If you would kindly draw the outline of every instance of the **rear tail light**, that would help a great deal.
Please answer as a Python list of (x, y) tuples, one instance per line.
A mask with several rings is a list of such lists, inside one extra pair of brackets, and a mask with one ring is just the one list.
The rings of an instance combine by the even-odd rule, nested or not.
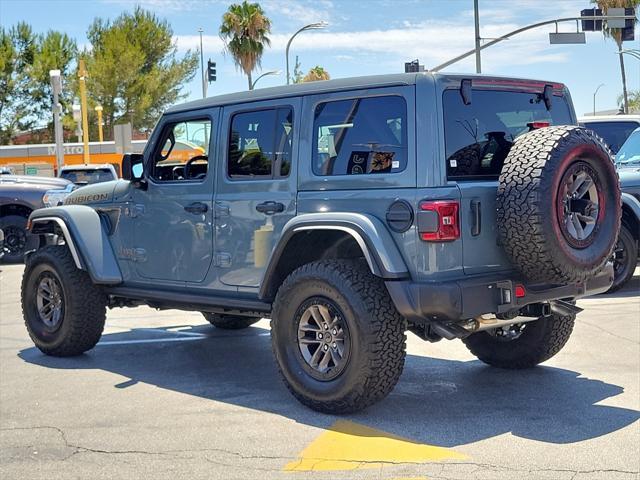
[(459, 215), (459, 203), (456, 201), (424, 201), (420, 203), (420, 210), (418, 214), (418, 231), (422, 240), (432, 242), (439, 242), (452, 241), (460, 238)]
[(516, 298), (522, 298), (526, 296), (526, 291), (524, 286), (520, 284), (517, 284), (515, 287), (515, 294)]

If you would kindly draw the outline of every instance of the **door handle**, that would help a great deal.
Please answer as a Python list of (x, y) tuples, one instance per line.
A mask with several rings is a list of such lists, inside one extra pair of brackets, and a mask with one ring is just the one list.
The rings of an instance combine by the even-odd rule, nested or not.
[(476, 236), (480, 235), (481, 231), (481, 202), (478, 200), (472, 200), (470, 204), (471, 208), (471, 218), (472, 222), (471, 233), (472, 236)]
[(285, 207), (283, 203), (272, 201), (267, 201), (256, 205), (255, 209), (259, 212), (268, 215), (272, 215), (276, 213), (280, 213), (284, 211)]
[(202, 214), (207, 212), (208, 211), (208, 207), (205, 203), (199, 202), (194, 202), (184, 207), (184, 210), (190, 213), (195, 214)]

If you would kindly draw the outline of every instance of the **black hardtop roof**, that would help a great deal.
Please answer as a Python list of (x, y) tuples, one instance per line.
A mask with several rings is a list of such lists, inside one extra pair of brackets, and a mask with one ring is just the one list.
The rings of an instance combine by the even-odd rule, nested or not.
[(394, 86), (412, 85), (422, 79), (426, 80), (430, 77), (431, 81), (442, 81), (465, 78), (476, 78), (485, 80), (494, 79), (532, 81), (536, 80), (472, 74), (447, 74), (423, 72), (424, 73), (404, 73), (354, 77), (323, 81), (307, 82), (298, 84), (258, 89), (251, 91), (244, 91), (210, 97), (172, 106), (165, 113), (172, 113), (189, 111), (219, 106), (257, 101), (263, 101), (281, 98), (365, 88), (376, 88)]

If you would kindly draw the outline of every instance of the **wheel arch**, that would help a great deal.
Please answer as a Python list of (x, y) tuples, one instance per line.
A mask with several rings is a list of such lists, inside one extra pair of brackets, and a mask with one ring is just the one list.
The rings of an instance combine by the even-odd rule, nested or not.
[(387, 228), (376, 218), (369, 215), (352, 213), (333, 212), (329, 213), (302, 214), (289, 221), (285, 226), (282, 234), (272, 253), (261, 283), (259, 295), (261, 299), (272, 300), (283, 281), (290, 273), (300, 266), (313, 261), (331, 258), (346, 258), (363, 257), (374, 275), (388, 280), (407, 278), (409, 274), (405, 263), (396, 245)]
[(33, 208), (27, 205), (20, 203), (14, 203), (9, 203), (0, 205), (0, 216), (5, 217), (3, 216), (16, 215), (26, 218), (33, 212)]
[[(62, 234), (74, 260), (76, 267), (87, 272), (95, 284), (101, 284), (114, 285), (122, 282), (122, 276), (107, 233), (97, 212), (90, 207), (81, 205), (56, 207), (35, 210), (29, 217), (29, 228), (32, 234), (43, 236), (50, 234)], [(41, 241), (41, 245), (47, 243)]]

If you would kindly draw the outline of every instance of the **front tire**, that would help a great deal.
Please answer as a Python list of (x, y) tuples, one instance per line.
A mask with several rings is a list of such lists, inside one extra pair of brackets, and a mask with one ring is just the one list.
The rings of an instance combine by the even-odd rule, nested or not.
[(260, 318), (253, 317), (237, 316), (217, 314), (216, 313), (202, 312), (203, 315), (208, 322), (217, 328), (227, 330), (234, 330), (245, 329), (259, 321)]
[(567, 342), (572, 332), (575, 321), (575, 316), (560, 316), (554, 314), (507, 329), (497, 329), (493, 331), (482, 331), (473, 334), (462, 340), (470, 352), (483, 362), (492, 366), (507, 369), (524, 369), (533, 367), (549, 359), (558, 353)]
[(38, 237), (31, 234), (26, 228), (27, 222), (27, 218), (17, 215), (8, 215), (0, 218), (0, 229), (2, 229), (4, 234), (4, 243), (5, 253), (2, 257), (2, 263), (19, 263), (23, 261), (24, 255), (27, 251), (37, 248), (38, 242)]
[(278, 291), (273, 307), (271, 327), (272, 346), (280, 373), (287, 387), (300, 402), (317, 411), (328, 413), (346, 413), (361, 410), (386, 396), (395, 386), (403, 370), (405, 356), (406, 322), (395, 309), (382, 280), (371, 273), (364, 262), (327, 260), (305, 264), (289, 275)]
[(47, 355), (62, 357), (79, 355), (95, 346), (99, 340), (104, 328), (107, 299), (103, 292), (94, 285), (86, 272), (77, 268), (67, 246), (47, 246), (30, 255), (25, 268), (22, 283), (22, 307), (25, 323), (29, 334), (36, 347)]
[(623, 224), (620, 229), (618, 239), (614, 249), (614, 254), (613, 258), (614, 266), (614, 281), (607, 293), (612, 293), (622, 288), (633, 276), (638, 260), (638, 247), (635, 239), (627, 227)]

